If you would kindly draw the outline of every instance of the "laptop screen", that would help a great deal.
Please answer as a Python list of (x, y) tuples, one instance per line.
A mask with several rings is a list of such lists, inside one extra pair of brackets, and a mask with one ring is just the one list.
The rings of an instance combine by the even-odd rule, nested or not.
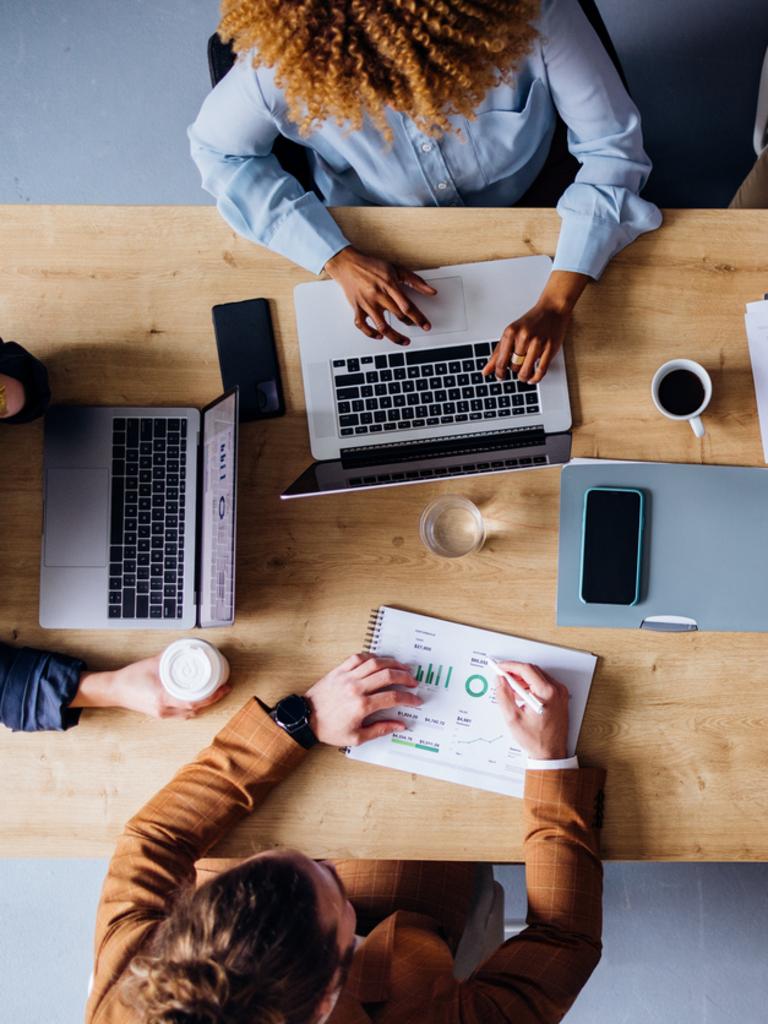
[(201, 627), (233, 624), (234, 615), (237, 444), (238, 396), (236, 388), (204, 409), (202, 415), (202, 480), (201, 495), (202, 507), (201, 522), (199, 618)]

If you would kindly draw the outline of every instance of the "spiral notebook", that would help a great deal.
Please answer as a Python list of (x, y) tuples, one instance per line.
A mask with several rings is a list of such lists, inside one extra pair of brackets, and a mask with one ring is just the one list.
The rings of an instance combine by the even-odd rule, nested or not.
[(516, 797), (523, 796), (526, 755), (513, 744), (495, 697), (497, 674), (489, 659), (536, 663), (567, 686), (570, 693), (569, 757), (574, 753), (597, 660), (591, 653), (540, 643), (383, 606), (372, 613), (366, 638), (367, 651), (394, 658), (411, 666), (419, 682), (418, 693), (424, 702), (419, 708), (403, 707), (373, 715), (371, 720), (396, 717), (408, 726), (408, 731), (377, 739), (346, 751), (349, 758)]

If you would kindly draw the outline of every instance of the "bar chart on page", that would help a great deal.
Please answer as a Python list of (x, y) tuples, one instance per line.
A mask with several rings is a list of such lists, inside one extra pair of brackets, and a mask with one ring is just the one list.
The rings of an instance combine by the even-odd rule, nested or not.
[(430, 662), (426, 666), (422, 665), (416, 665), (414, 673), (417, 680), (428, 686), (442, 687), (446, 689), (450, 686), (451, 680), (453, 673), (453, 666), (434, 665)]

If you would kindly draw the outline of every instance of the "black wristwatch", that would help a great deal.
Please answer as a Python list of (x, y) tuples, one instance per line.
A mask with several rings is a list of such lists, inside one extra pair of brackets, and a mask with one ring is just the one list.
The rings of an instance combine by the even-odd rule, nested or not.
[(271, 718), (284, 730), (305, 749), (309, 749), (319, 741), (310, 727), (311, 706), (305, 697), (294, 695), (289, 695), (278, 702), (269, 712)]

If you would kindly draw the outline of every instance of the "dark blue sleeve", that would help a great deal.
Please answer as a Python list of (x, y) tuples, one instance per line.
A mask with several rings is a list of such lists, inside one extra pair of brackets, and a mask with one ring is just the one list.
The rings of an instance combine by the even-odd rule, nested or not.
[(64, 655), (27, 648), (15, 648), (0, 642), (0, 722), (14, 731), (65, 730), (77, 724), (81, 709), (72, 709), (67, 706), (76, 694), (81, 672), (87, 667), (83, 661)]

